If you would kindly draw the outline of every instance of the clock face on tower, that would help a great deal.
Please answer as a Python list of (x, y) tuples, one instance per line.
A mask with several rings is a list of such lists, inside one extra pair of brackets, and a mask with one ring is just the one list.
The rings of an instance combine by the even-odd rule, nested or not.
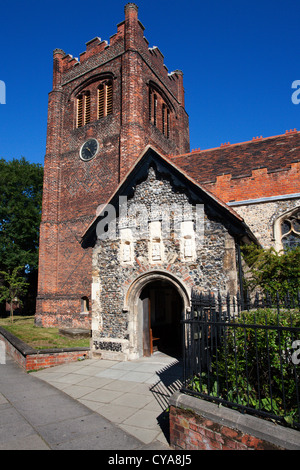
[(82, 146), (80, 150), (80, 158), (84, 161), (88, 161), (95, 157), (99, 149), (99, 145), (97, 140), (93, 138), (87, 140)]

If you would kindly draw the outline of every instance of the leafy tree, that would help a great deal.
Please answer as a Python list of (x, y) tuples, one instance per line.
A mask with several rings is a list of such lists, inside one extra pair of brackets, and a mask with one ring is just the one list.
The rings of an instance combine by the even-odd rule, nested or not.
[(0, 271), (0, 275), (2, 283), (0, 286), (0, 301), (9, 301), (10, 305), (10, 311), (11, 321), (13, 321), (13, 303), (16, 299), (21, 306), (22, 302), (20, 296), (25, 294), (29, 285), (25, 280), (23, 272), (20, 276), (20, 272), (22, 272), (22, 267), (17, 267), (13, 269), (12, 274), (4, 271)]
[(23, 156), (20, 160), (14, 159), (10, 161), (0, 160), (0, 270), (12, 276), (15, 268), (22, 267), (23, 273), (32, 278), (37, 277), (33, 274), (37, 272), (38, 264), (38, 253), (39, 229), (41, 213), (43, 181), (43, 169), (41, 165), (29, 163)]
[(265, 250), (255, 245), (245, 245), (242, 249), (243, 256), (249, 270), (245, 280), (245, 288), (252, 290), (258, 287), (272, 295), (277, 293), (283, 298), (288, 292), (295, 297), (300, 287), (300, 246), (285, 252), (278, 252), (273, 248)]

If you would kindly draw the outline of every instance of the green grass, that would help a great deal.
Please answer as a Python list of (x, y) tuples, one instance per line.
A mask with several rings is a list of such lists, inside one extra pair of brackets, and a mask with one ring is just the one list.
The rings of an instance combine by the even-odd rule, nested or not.
[(67, 348), (78, 347), (89, 347), (90, 343), (89, 338), (79, 339), (74, 339), (65, 337), (59, 334), (59, 328), (45, 328), (34, 326), (34, 316), (23, 316), (13, 315), (13, 323), (10, 317), (0, 318), (0, 328), (1, 326), (28, 345), (35, 349)]

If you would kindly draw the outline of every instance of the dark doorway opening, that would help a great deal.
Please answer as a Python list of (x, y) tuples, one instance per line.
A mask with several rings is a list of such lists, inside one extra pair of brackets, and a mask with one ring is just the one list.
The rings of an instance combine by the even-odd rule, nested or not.
[(183, 306), (183, 301), (180, 295), (171, 282), (159, 280), (161, 281), (153, 281), (146, 285), (142, 291), (140, 297), (143, 307), (143, 352), (144, 356), (150, 356), (157, 350), (176, 357), (181, 356), (181, 347), (182, 341), (181, 336), (181, 326), (180, 322), (182, 318)]

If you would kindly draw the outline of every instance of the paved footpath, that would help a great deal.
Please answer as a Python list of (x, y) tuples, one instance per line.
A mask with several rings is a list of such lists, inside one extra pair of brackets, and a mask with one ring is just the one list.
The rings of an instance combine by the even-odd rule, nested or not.
[(156, 352), (151, 358), (142, 358), (135, 361), (121, 362), (96, 359), (89, 359), (46, 369), (28, 374), (7, 356), (6, 364), (0, 365), (0, 450), (60, 450), (170, 450), (168, 439), (168, 420), (165, 411), (168, 406), (168, 398), (180, 385), (182, 369), (180, 363), (175, 359)]

